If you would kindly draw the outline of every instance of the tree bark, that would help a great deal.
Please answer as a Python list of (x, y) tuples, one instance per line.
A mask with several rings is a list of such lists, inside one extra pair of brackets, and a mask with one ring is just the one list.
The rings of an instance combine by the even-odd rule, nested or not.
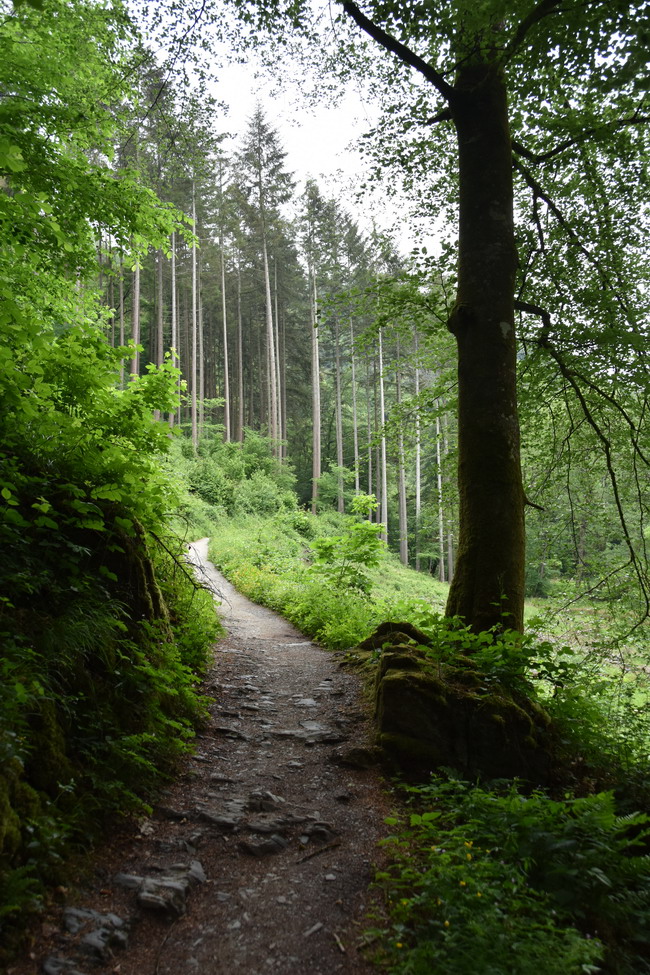
[[(191, 322), (191, 360), (190, 364), (191, 382), (191, 420), (192, 440), (195, 450), (198, 444), (198, 391), (197, 387), (198, 381), (198, 328), (197, 305), (197, 270), (196, 237), (192, 246), (192, 258), (191, 262), (192, 270)], [(193, 181), (192, 186), (192, 211), (193, 231), (196, 236), (196, 213), (195, 186)]]
[(490, 64), (481, 62), (460, 67), (450, 107), (457, 134), (459, 161), (459, 255), (457, 299), (448, 324), (458, 346), (458, 382), (460, 531), (456, 566), (447, 604), (447, 614), (462, 616), (476, 632), (496, 626), (523, 629), (525, 541), (524, 536), (524, 500), (520, 464), (520, 443), (516, 393), (516, 348), (514, 324), (514, 285), (517, 260), (513, 224), (512, 167), (505, 84), (500, 72)]
[(416, 401), (415, 426), (415, 570), (420, 571), (420, 533), (421, 511), (421, 434), (419, 397), (420, 391), (419, 344), (417, 329), (414, 335), (414, 345), (416, 358), (415, 373), (415, 397)]
[[(124, 266), (122, 253), (120, 253), (119, 276), (118, 282), (119, 320), (119, 343), (122, 348), (125, 343), (125, 312), (124, 289)], [(124, 359), (120, 359), (120, 388), (124, 388)]]
[(132, 316), (131, 327), (131, 338), (135, 348), (133, 354), (130, 367), (131, 374), (139, 375), (139, 356), (140, 330), (140, 273), (139, 256), (133, 274)]
[(339, 513), (345, 513), (344, 484), (341, 472), (344, 460), (343, 451), (342, 408), (341, 379), (340, 333), (338, 317), (334, 316), (335, 353), (335, 426), (336, 446), (337, 466), (339, 470), (337, 481), (337, 508)]
[(386, 543), (388, 539), (388, 508), (386, 440), (385, 427), (386, 416), (385, 408), (384, 372), (382, 333), (380, 328), (378, 334), (379, 383), (379, 402), (381, 435), (380, 446), (380, 469), (379, 476), (381, 480), (380, 520), (384, 526), (384, 530), (381, 536)]
[(311, 360), (312, 406), (312, 491), (311, 510), (313, 514), (317, 514), (317, 508), (319, 481), (321, 474), (321, 409), (320, 386), (320, 368), (318, 318), (318, 296), (315, 276), (313, 269), (310, 276)]
[[(171, 235), (171, 345), (172, 353), (175, 365), (180, 366), (178, 332), (177, 300), (176, 289), (176, 236), (174, 230)], [(175, 417), (174, 412), (170, 412), (169, 417), (169, 425), (173, 428)], [(179, 375), (178, 382), (179, 404), (180, 402), (180, 377)], [(180, 425), (180, 413), (179, 411), (178, 421)]]
[[(445, 567), (445, 539), (444, 518), (443, 485), (441, 458), (441, 430), (439, 412), (436, 416), (436, 445), (437, 485), (438, 526), (439, 563), (438, 567), (439, 579), (443, 584), (446, 580)], [(440, 402), (438, 399), (437, 404), (438, 411), (440, 408)]]
[[(409, 560), (408, 553), (408, 522), (406, 488), (405, 455), (402, 423), (401, 420), (398, 432), (398, 498), (399, 520), (399, 552), (401, 564), (408, 565)], [(398, 408), (402, 402), (401, 377), (400, 347), (398, 338), (396, 354), (396, 401)]]
[(238, 395), (238, 404), (236, 438), (237, 442), (243, 442), (244, 436), (244, 384), (243, 361), (243, 332), (242, 315), (241, 292), (241, 255), (238, 250), (237, 257), (237, 373)]
[(352, 318), (350, 321), (350, 334), (351, 344), (350, 348), (351, 366), (351, 385), (352, 407), (353, 439), (354, 464), (355, 482), (355, 495), (360, 494), (360, 476), (359, 453), (358, 418), (356, 380), (356, 365), (354, 347), (355, 336), (354, 335), (354, 324)]
[(220, 235), (221, 280), (222, 316), (222, 335), (224, 382), (224, 441), (228, 443), (231, 439), (230, 398), (230, 385), (228, 343), (227, 316), (226, 289), (225, 260), (225, 249), (223, 233), (221, 230)]

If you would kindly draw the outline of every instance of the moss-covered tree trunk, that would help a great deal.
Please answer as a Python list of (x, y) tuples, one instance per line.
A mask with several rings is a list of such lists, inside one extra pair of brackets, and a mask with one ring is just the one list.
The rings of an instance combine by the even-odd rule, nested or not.
[(521, 630), (523, 622), (525, 540), (524, 535), (524, 500), (520, 464), (520, 444), (516, 392), (516, 349), (513, 300), (517, 260), (513, 224), (512, 163), (505, 84), (500, 72), (487, 62), (464, 66), (458, 74), (450, 107), (457, 134), (459, 162), (459, 256), (457, 300), (448, 323), (458, 346), (458, 391), (460, 531), (457, 564), (447, 604), (447, 614), (462, 616), (476, 632), (498, 624)]

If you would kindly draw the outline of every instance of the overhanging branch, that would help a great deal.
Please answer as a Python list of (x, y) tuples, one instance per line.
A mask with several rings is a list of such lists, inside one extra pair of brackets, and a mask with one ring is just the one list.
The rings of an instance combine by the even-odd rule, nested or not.
[(340, 0), (341, 5), (347, 14), (354, 20), (356, 24), (386, 50), (394, 54), (404, 63), (414, 68), (433, 85), (448, 103), (452, 101), (455, 94), (454, 90), (434, 68), (406, 46), (368, 18), (352, 0)]
[[(642, 565), (631, 537), (622, 503), (618, 479), (614, 466), (611, 443), (599, 425), (587, 401), (578, 381), (579, 375), (567, 366), (561, 355), (552, 342), (550, 337), (552, 326), (550, 313), (542, 307), (526, 302), (515, 300), (515, 309), (540, 317), (544, 325), (537, 343), (547, 351), (558, 367), (563, 377), (574, 392), (586, 421), (592, 429), (601, 445), (621, 527), (632, 565), (644, 598), (644, 608), (643, 621), (650, 616), (650, 585), (647, 572)], [(642, 457), (633, 436), (633, 448)], [(626, 414), (623, 410), (623, 415), (630, 422)], [(594, 388), (593, 384), (589, 382), (590, 388)], [(631, 428), (636, 432), (633, 423)]]
[(631, 116), (614, 122), (609, 125), (593, 126), (583, 130), (580, 135), (566, 140), (548, 151), (541, 153), (535, 153), (528, 149), (521, 143), (516, 140), (512, 140), (512, 148), (516, 154), (535, 164), (545, 163), (569, 149), (591, 140), (600, 133), (607, 134), (616, 130), (636, 125), (647, 124), (650, 120), (650, 116), (642, 115), (638, 110)]

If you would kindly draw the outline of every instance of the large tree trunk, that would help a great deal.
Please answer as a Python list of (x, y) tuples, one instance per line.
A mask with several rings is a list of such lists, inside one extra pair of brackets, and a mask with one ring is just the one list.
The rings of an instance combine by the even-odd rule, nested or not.
[(520, 466), (520, 445), (516, 395), (516, 352), (513, 299), (517, 258), (513, 227), (512, 168), (505, 84), (499, 72), (491, 64), (480, 63), (461, 66), (450, 107), (457, 134), (459, 159), (459, 255), (457, 300), (448, 323), (458, 347), (460, 533), (456, 568), (447, 603), (447, 614), (463, 616), (476, 632), (495, 626), (523, 629), (524, 561), (524, 499)]

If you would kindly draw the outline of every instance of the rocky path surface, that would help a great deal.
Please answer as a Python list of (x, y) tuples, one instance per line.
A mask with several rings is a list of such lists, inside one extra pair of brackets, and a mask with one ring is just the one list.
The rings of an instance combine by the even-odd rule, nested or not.
[(359, 951), (377, 847), (388, 805), (379, 774), (367, 764), (368, 726), (361, 706), (357, 678), (339, 669), (335, 657), (310, 642), (282, 618), (242, 597), (208, 562), (206, 539), (191, 546), (190, 559), (221, 601), (220, 612), (229, 635), (217, 646), (207, 689), (214, 699), (209, 726), (199, 736), (196, 753), (163, 795), (151, 818), (120, 834), (95, 856), (94, 874), (69, 906), (47, 919), (37, 936), (29, 960), (10, 969), (11, 975), (118, 975), (320, 975), (363, 975), (374, 970)]

